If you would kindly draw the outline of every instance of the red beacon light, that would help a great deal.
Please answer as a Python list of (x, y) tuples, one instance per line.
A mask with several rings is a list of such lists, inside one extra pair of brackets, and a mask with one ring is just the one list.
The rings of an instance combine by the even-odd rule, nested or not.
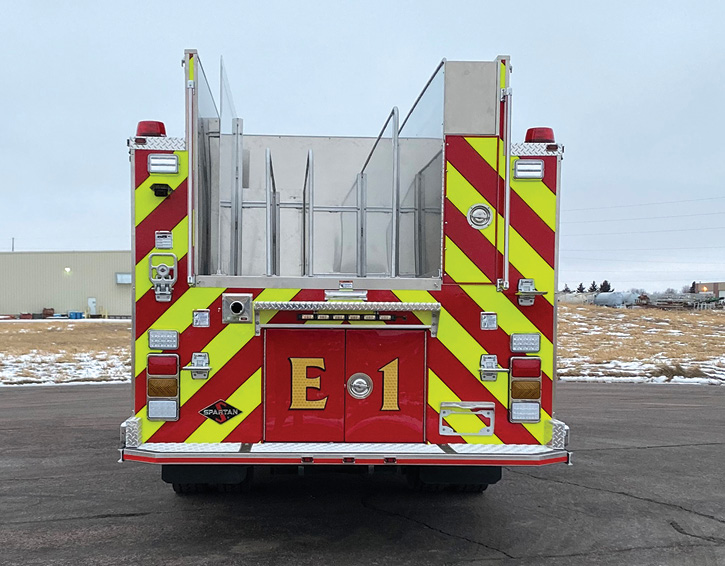
[(166, 137), (166, 131), (164, 123), (160, 121), (140, 121), (137, 126), (136, 135), (138, 137)]
[(526, 133), (525, 139), (525, 143), (556, 143), (555, 140), (554, 133), (552, 128), (537, 127), (535, 128), (529, 128)]

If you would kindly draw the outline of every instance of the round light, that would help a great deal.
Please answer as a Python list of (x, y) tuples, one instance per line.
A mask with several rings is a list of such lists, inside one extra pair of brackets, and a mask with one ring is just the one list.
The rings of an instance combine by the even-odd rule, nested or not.
[(69, 267), (65, 267), (64, 270), (66, 273), (70, 273), (71, 272), (71, 268)]
[(703, 288), (702, 288), (704, 292), (707, 292), (708, 290), (707, 286), (703, 286)]

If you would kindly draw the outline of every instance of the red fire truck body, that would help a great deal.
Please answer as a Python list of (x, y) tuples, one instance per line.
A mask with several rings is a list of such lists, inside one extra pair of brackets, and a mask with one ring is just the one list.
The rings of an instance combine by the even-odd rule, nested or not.
[(501, 467), (569, 462), (567, 425), (554, 418), (555, 354), (555, 304), (559, 182), (563, 150), (547, 127), (530, 129), (525, 144), (511, 143), (510, 60), (503, 55), (490, 62), (441, 62), (402, 124), (394, 107), (377, 138), (247, 135), (235, 114), (222, 68), (220, 105), (216, 104), (196, 51), (185, 52), (186, 137), (166, 138), (163, 123), (142, 121), (129, 143), (133, 171), (135, 292), (133, 408), (121, 431), (121, 460), (162, 464), (162, 478), (183, 493), (204, 484), (245, 485), (255, 467), (337, 465), (373, 470), (394, 465), (419, 485), (464, 485), (480, 489), (499, 480)]

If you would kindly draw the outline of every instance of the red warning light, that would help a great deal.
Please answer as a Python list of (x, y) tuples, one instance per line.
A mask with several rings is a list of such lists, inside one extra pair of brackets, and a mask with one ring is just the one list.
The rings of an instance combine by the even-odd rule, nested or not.
[(141, 137), (166, 137), (166, 132), (164, 123), (159, 121), (140, 121), (137, 126), (136, 136)]
[(536, 127), (538, 128), (529, 128), (526, 133), (525, 139), (525, 143), (555, 143), (554, 133), (552, 128)]

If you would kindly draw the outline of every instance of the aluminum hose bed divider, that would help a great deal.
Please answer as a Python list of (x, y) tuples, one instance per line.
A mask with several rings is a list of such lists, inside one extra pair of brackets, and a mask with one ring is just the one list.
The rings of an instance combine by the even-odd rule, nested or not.
[[(312, 313), (313, 318), (310, 318), (303, 328), (331, 328), (326, 325), (316, 325), (314, 315), (320, 311), (335, 312), (375, 313), (386, 312), (431, 312), (431, 324), (398, 324), (391, 326), (384, 324), (384, 319), (377, 315), (361, 315), (363, 321), (370, 321), (379, 320), (381, 325), (366, 325), (365, 328), (423, 329), (430, 329), (432, 338), (437, 336), (438, 325), (441, 306), (440, 303), (404, 302), (372, 302), (350, 301), (290, 301), (286, 302), (268, 301), (258, 301), (254, 303), (255, 318), (255, 334), (259, 336), (262, 328), (300, 328), (300, 325), (276, 324), (268, 322), (262, 323), (260, 313), (264, 311), (283, 311), (306, 312)], [(363, 318), (367, 316), (372, 318)]]

